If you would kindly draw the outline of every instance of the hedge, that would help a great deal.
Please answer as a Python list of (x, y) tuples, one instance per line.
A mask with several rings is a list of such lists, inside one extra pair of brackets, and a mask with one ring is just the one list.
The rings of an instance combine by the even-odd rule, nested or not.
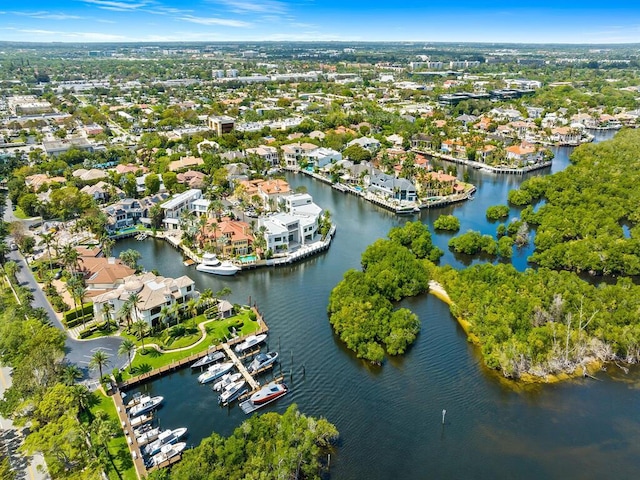
[(87, 303), (83, 304), (81, 308), (75, 308), (70, 310), (64, 314), (63, 319), (66, 323), (79, 317), (83, 317), (93, 313), (93, 305), (92, 301)]

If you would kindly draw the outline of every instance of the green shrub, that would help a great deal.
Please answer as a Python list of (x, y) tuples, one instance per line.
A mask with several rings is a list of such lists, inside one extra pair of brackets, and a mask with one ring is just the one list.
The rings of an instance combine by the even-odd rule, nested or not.
[(64, 314), (63, 319), (66, 323), (79, 317), (94, 313), (93, 312), (93, 302), (89, 302), (82, 305), (81, 307), (72, 309)]

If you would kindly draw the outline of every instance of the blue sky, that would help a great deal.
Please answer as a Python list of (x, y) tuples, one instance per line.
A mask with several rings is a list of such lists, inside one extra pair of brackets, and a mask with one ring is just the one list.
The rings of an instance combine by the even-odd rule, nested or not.
[(350, 0), (82, 0), (28, 0), (23, 2), (0, 2), (0, 41), (74, 42), (171, 41), (280, 41), (284, 40), (327, 41), (386, 41), (580, 43), (640, 43), (640, 4), (637, 0), (583, 1), (544, 0), (522, 2), (495, 0), (484, 6), (482, 0), (454, 0), (436, 2), (431, 0), (374, 1)]

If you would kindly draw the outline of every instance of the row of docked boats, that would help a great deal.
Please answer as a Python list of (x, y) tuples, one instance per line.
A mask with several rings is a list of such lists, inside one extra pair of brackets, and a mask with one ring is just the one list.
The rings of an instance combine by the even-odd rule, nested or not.
[(162, 396), (149, 396), (138, 393), (124, 406), (128, 411), (130, 422), (133, 429), (133, 433), (140, 448), (140, 453), (144, 458), (146, 468), (158, 466), (180, 454), (186, 447), (186, 442), (179, 442), (187, 433), (187, 428), (183, 428), (161, 430), (160, 427), (154, 427), (151, 423), (154, 417), (153, 411), (161, 405), (164, 399)]

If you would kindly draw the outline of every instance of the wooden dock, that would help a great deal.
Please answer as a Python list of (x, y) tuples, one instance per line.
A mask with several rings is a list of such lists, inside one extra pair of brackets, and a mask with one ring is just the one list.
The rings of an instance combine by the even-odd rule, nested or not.
[(134, 465), (138, 478), (145, 478), (147, 474), (147, 470), (145, 466), (141, 451), (132, 428), (121, 394), (118, 390), (113, 396), (113, 398), (123, 430), (127, 439), (127, 443), (131, 452)]
[(252, 375), (249, 373), (244, 365), (236, 355), (228, 344), (224, 343), (222, 345), (225, 351), (238, 370), (243, 376), (250, 387), (252, 391), (258, 389), (259, 385)]

